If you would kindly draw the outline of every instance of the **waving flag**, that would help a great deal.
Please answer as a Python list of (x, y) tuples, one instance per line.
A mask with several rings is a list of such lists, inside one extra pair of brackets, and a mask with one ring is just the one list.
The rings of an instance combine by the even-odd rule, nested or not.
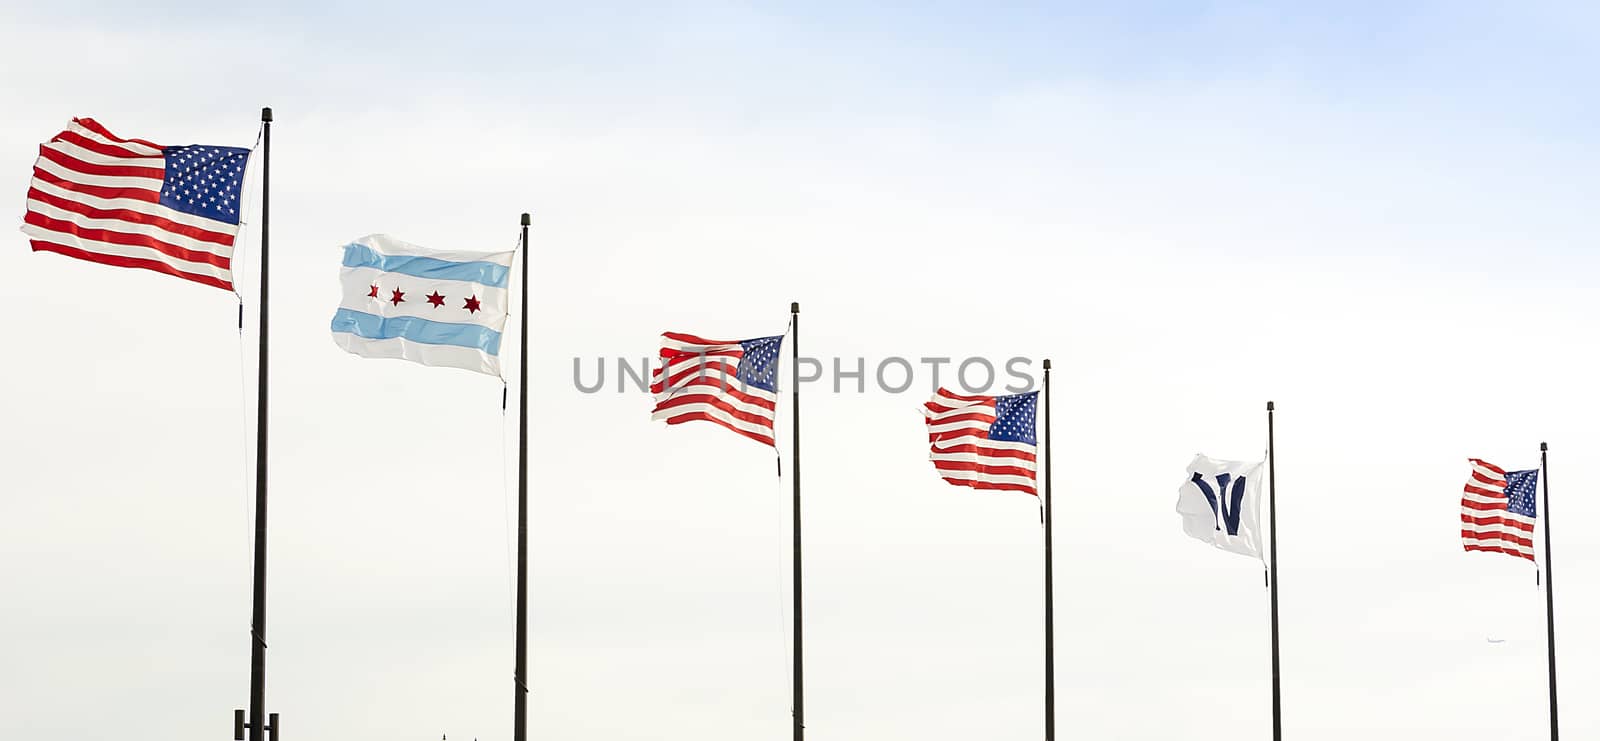
[(1534, 560), (1533, 539), (1536, 519), (1537, 470), (1508, 471), (1479, 459), (1469, 459), (1472, 469), (1464, 489), (1461, 505), (1461, 534), (1464, 550), (1498, 552)]
[(1176, 510), (1180, 516), (1184, 532), (1190, 536), (1225, 551), (1258, 558), (1263, 554), (1259, 521), (1260, 497), (1265, 462), (1244, 462), (1217, 460), (1198, 454), (1189, 467), (1184, 482), (1180, 487)]
[(232, 291), (231, 257), (240, 222), (242, 183), (250, 149), (206, 145), (164, 146), (143, 140), (118, 138), (92, 119), (74, 119), (68, 128), (41, 146), (29, 186), (23, 230), (34, 249), (115, 266), (146, 269)]
[(1017, 491), (1036, 495), (1036, 416), (1038, 392), (999, 396), (962, 396), (941, 387), (923, 409), (930, 443), (930, 459), (939, 475), (950, 484), (981, 489)]
[(498, 376), (501, 338), (508, 311), (508, 281), (514, 252), (456, 252), (431, 250), (383, 235), (369, 235), (345, 246), (341, 273), (342, 299), (331, 326), (335, 343), (351, 353), (367, 357), (400, 358), (430, 366), (453, 367)]
[(774, 427), (779, 359), (783, 335), (736, 341), (715, 341), (681, 333), (667, 332), (662, 335), (660, 354), (661, 367), (654, 370), (651, 387), (656, 403), (652, 413), (652, 420), (663, 420), (670, 425), (699, 420), (712, 422), (763, 444), (774, 445)]

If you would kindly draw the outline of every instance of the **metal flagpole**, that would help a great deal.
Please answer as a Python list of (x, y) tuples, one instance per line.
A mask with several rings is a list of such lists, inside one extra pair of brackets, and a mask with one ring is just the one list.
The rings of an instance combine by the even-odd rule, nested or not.
[(1050, 380), (1051, 360), (1045, 359), (1043, 364), (1044, 372), (1044, 454), (1044, 563), (1045, 631), (1045, 741), (1055, 741), (1055, 712), (1053, 629), (1053, 580), (1052, 527), (1053, 513), (1051, 503), (1051, 448), (1053, 443), (1050, 424)]
[(1550, 736), (1551, 741), (1559, 741), (1556, 661), (1553, 590), (1550, 498), (1548, 474), (1548, 444), (1541, 441), (1541, 477), (1544, 481), (1544, 503), (1543, 520), (1545, 555), (1543, 566), (1547, 613), (1547, 645)]
[(266, 557), (268, 470), (268, 427), (269, 223), (271, 107), (264, 107), (261, 112), (262, 130), (262, 194), (259, 293), (257, 429), (254, 554), (253, 559), (253, 593), (249, 714), (246, 724), (243, 710), (235, 710), (235, 739), (242, 741), (248, 728), (249, 741), (262, 741), (266, 732), (276, 741), (279, 728), (277, 713), (264, 718), (265, 696), (266, 607)]
[(1271, 643), (1273, 734), (1274, 741), (1282, 740), (1279, 644), (1278, 589), (1277, 556), (1275, 467), (1274, 414), (1275, 406), (1273, 401), (1267, 401), (1268, 432), (1269, 508), (1269, 561), (1270, 583)]
[(527, 714), (527, 631), (528, 499), (527, 493), (528, 475), (527, 427), (528, 415), (528, 307), (530, 298), (529, 281), (529, 238), (530, 214), (521, 214), (521, 244), (522, 258), (520, 286), (522, 294), (520, 328), (519, 392), (518, 497), (518, 544), (514, 689), (514, 741), (525, 741)]
[(798, 329), (799, 303), (791, 302), (791, 340), (793, 389), (792, 432), (793, 458), (792, 464), (793, 506), (792, 518), (793, 540), (792, 574), (793, 586), (793, 741), (802, 741), (804, 737), (804, 710), (802, 606), (802, 553), (800, 459), (800, 419)]

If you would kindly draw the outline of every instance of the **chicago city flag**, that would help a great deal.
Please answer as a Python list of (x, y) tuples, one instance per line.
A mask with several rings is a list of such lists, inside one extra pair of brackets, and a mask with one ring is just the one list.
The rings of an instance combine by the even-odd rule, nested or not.
[(514, 251), (488, 253), (431, 250), (383, 235), (369, 235), (345, 246), (341, 273), (342, 301), (331, 322), (334, 343), (351, 353), (367, 357), (400, 358), (427, 365), (459, 368), (497, 376), (500, 372), (498, 357), (508, 309), (508, 283)]
[(1263, 476), (1264, 462), (1244, 462), (1217, 460), (1198, 454), (1188, 468), (1184, 482), (1180, 487), (1176, 510), (1180, 516), (1184, 533), (1222, 550), (1258, 558), (1263, 554), (1259, 521), (1261, 483)]

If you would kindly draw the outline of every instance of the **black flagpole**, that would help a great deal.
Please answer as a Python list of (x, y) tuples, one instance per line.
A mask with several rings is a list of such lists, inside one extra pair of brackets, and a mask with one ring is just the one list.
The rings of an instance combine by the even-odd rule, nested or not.
[(518, 517), (518, 557), (517, 574), (515, 658), (514, 741), (525, 741), (527, 713), (527, 628), (528, 502), (527, 490), (528, 476), (527, 426), (528, 410), (528, 345), (529, 265), (530, 261), (528, 232), (531, 221), (530, 214), (521, 214), (521, 284), (522, 300), (520, 324), (519, 396)]
[(1545, 547), (1545, 556), (1543, 566), (1547, 613), (1547, 640), (1550, 736), (1551, 741), (1559, 741), (1557, 701), (1557, 685), (1552, 566), (1550, 496), (1548, 474), (1548, 444), (1541, 441), (1541, 464), (1545, 498), (1544, 502), (1543, 523)]
[(1050, 425), (1050, 380), (1051, 360), (1045, 359), (1043, 364), (1044, 372), (1044, 429), (1045, 433), (1044, 490), (1044, 561), (1045, 633), (1045, 741), (1055, 741), (1055, 712), (1053, 629), (1053, 581), (1051, 481), (1051, 448), (1053, 443)]
[(254, 552), (253, 561), (253, 606), (252, 610), (249, 718), (246, 724), (243, 711), (235, 710), (235, 739), (242, 740), (247, 727), (250, 741), (261, 741), (269, 730), (272, 739), (276, 740), (279, 726), (276, 712), (264, 718), (265, 696), (266, 608), (266, 556), (268, 472), (268, 395), (269, 253), (270, 131), (273, 118), (270, 106), (261, 111), (262, 131), (262, 196), (259, 291), (257, 431)]
[(1270, 507), (1269, 512), (1269, 549), (1271, 638), (1273, 737), (1274, 741), (1282, 740), (1279, 644), (1278, 589), (1277, 556), (1275, 468), (1274, 415), (1275, 406), (1273, 401), (1267, 401), (1268, 430), (1268, 459)]
[(799, 303), (791, 302), (791, 338), (793, 387), (792, 434), (793, 456), (792, 466), (793, 498), (792, 526), (793, 530), (793, 705), (793, 741), (802, 741), (804, 737), (804, 709), (802, 603), (802, 546), (800, 468), (800, 419), (798, 331)]

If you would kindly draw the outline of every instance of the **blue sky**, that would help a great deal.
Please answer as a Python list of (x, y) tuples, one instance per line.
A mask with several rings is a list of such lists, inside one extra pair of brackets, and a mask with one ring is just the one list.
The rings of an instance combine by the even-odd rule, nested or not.
[[(1264, 722), (1261, 567), (1184, 540), (1172, 508), (1183, 465), (1198, 452), (1239, 459), (1260, 451), (1262, 401), (1277, 399), (1284, 475), (1286, 676), (1296, 739), (1385, 741), (1421, 729), (1465, 741), (1522, 737), (1520, 715), (1478, 713), (1482, 686), (1504, 678), (1507, 706), (1542, 706), (1542, 600), (1525, 565), (1463, 556), (1454, 526), (1467, 455), (1525, 467), (1545, 439), (1560, 463), (1567, 698), (1600, 692), (1600, 633), (1600, 554), (1580, 534), (1600, 513), (1600, 476), (1579, 464), (1596, 436), (1596, 103), (1600, 10), (1581, 3), (1121, 3), (1096, 6), (394, 3), (144, 4), (67, 2), (0, 9), (7, 117), (0, 121), (0, 186), (20, 209), (36, 147), (76, 114), (152, 141), (249, 145), (261, 105), (274, 106), (274, 404), (276, 408), (271, 701), (306, 738), (507, 737), (509, 698), (504, 419), (495, 382), (345, 355), (327, 337), (341, 244), (372, 231), (443, 249), (509, 249), (520, 212), (533, 211), (535, 340), (534, 737), (658, 741), (660, 726), (710, 741), (779, 737), (786, 727), (783, 489), (769, 455), (719, 431), (649, 424), (647, 396), (577, 392), (570, 360), (651, 356), (664, 329), (733, 338), (773, 335), (801, 301), (809, 355), (1055, 357), (1062, 515), (1056, 532), (1062, 725), (1081, 738), (1232, 739)], [(0, 610), (0, 655), (1, 736), (73, 741), (104, 731), (103, 717), (144, 717), (125, 732), (138, 741), (227, 733), (228, 710), (244, 702), (249, 553), (246, 403), (253, 336), (236, 333), (233, 295), (29, 251), (14, 230), (0, 247), (15, 323), (0, 412), (0, 593), (25, 609)], [(811, 721), (816, 741), (1037, 736), (1037, 510), (1033, 502), (952, 492), (928, 468), (914, 393), (807, 396)], [(1600, 714), (1569, 698), (1568, 733), (1600, 730)], [(257, 234), (249, 217), (235, 268), (250, 287)], [(372, 466), (421, 445), (440, 465)], [(194, 453), (174, 470), (173, 440)]]

